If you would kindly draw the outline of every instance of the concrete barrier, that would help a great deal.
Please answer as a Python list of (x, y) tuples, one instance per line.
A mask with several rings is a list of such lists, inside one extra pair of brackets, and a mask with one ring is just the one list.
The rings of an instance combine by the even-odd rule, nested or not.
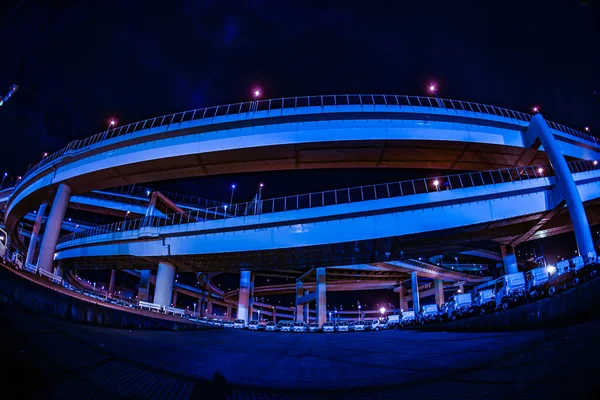
[(592, 319), (600, 318), (600, 278), (598, 278), (551, 297), (545, 298), (518, 306), (507, 310), (481, 316), (477, 316), (443, 323), (421, 326), (414, 328), (429, 331), (501, 331), (539, 329), (559, 327)]
[(104, 306), (91, 299), (89, 301), (63, 293), (37, 283), (24, 277), (4, 266), (0, 266), (0, 304), (26, 310), (44, 316), (60, 317), (70, 320), (102, 326), (135, 329), (165, 329), (170, 330), (193, 329), (216, 329), (200, 324), (184, 320), (178, 321), (173, 318), (155, 318), (151, 316), (143, 315), (138, 312)]

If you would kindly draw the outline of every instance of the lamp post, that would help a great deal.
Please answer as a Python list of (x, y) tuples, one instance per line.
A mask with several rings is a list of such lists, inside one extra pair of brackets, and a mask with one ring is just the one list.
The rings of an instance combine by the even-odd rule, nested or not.
[(126, 221), (128, 216), (130, 213), (130, 211), (127, 211), (125, 215), (124, 222)]
[(2, 181), (1, 181), (0, 185), (0, 189), (1, 189), (8, 174), (6, 171), (3, 175)]
[(255, 89), (252, 94), (253, 94), (253, 99), (254, 99), (252, 107), (253, 109), (253, 111), (257, 111), (258, 105), (257, 101), (261, 94), (261, 92), (259, 89)]
[(196, 302), (194, 302), (193, 305), (193, 316), (196, 317)]
[(231, 186), (231, 193), (229, 206), (230, 208), (230, 210), (233, 202), (234, 193), (236, 186), (237, 185), (233, 184)]
[(434, 84), (430, 84), (429, 87), (429, 91), (435, 94), (438, 104), (439, 107), (441, 108), (445, 108), (445, 107), (442, 101), (439, 96), (438, 91), (437, 93), (437, 88)]

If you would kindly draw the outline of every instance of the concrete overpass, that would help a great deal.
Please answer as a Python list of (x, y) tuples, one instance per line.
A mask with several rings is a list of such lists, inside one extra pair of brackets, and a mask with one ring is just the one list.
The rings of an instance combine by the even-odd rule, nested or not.
[[(27, 173), (7, 202), (5, 220), (10, 235), (26, 212), (54, 198), (40, 253), (40, 267), (50, 271), (62, 221), (71, 196), (127, 183), (235, 172), (308, 168), (383, 167), (439, 168), (478, 171), (501, 167), (508, 169), (468, 175), (471, 185), (459, 175), (373, 186), (371, 195), (362, 188), (347, 188), (345, 201), (337, 198), (345, 193), (334, 190), (335, 204), (329, 204), (323, 191), (320, 200), (311, 195), (295, 196), (295, 207), (288, 208), (288, 198), (270, 200), (271, 213), (263, 200), (255, 203), (253, 212), (247, 207), (221, 211), (183, 212), (167, 218), (151, 217), (111, 226), (62, 240), (57, 257), (64, 262), (70, 260), (102, 262), (102, 256), (116, 260), (133, 256), (159, 263), (157, 282), (161, 302), (168, 304), (172, 292), (159, 283), (171, 280), (176, 267), (189, 270), (217, 263), (207, 258), (225, 256), (226, 268), (255, 268), (262, 252), (278, 253), (274, 260), (302, 266), (318, 259), (320, 266), (363, 262), (366, 253), (374, 263), (393, 261), (405, 238), (430, 238), (434, 232), (456, 237), (467, 232), (485, 231), (485, 238), (512, 246), (540, 234), (548, 224), (562, 217), (567, 204), (580, 253), (586, 258), (595, 257), (584, 201), (594, 215), (594, 202), (597, 198), (597, 177), (590, 161), (598, 159), (600, 147), (596, 138), (528, 114), (473, 103), (422, 97), (358, 95), (282, 99), (238, 104), (191, 111), (143, 121), (70, 143), (67, 147), (46, 158)], [(507, 270), (517, 269), (514, 251), (502, 251)], [(567, 164), (567, 159), (590, 160), (589, 164)], [(317, 288), (325, 272), (317, 267)], [(306, 248), (299, 258), (289, 249)], [(570, 228), (562, 223), (554, 232)], [(360, 201), (353, 200), (360, 190)], [(308, 208), (299, 204), (308, 201)]]

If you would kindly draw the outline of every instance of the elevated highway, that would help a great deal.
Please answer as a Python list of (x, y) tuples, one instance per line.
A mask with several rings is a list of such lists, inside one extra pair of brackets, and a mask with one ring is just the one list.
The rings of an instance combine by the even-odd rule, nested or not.
[[(524, 136), (532, 115), (496, 107), (459, 101), (407, 96), (344, 95), (282, 99), (236, 104), (189, 111), (139, 122), (104, 132), (83, 140), (74, 141), (58, 152), (46, 157), (26, 174), (9, 200), (6, 213), (7, 228), (12, 231), (16, 223), (27, 212), (52, 198), (59, 184), (67, 184), (72, 195), (121, 185), (168, 179), (224, 173), (311, 168), (383, 167), (436, 168), (440, 169), (479, 170), (546, 163), (547, 159), (539, 144), (528, 144)], [(591, 160), (600, 158), (600, 146), (594, 137), (551, 122), (549, 126), (563, 154), (568, 157)]]
[[(156, 302), (169, 305), (175, 271), (241, 271), (241, 304), (254, 284), (249, 271), (316, 268), (316, 294), (302, 296), (302, 302), (316, 299), (322, 323), (326, 266), (393, 264), (418, 252), (426, 254), (500, 244), (506, 271), (517, 271), (514, 246), (525, 241), (573, 229), (580, 254), (586, 259), (596, 258), (588, 224), (600, 221), (598, 204), (600, 144), (597, 138), (532, 115), (491, 106), (443, 99), (401, 96), (346, 95), (283, 99), (236, 104), (174, 114), (135, 123), (70, 143), (67, 147), (43, 159), (24, 176), (6, 203), (5, 220), (9, 235), (14, 236), (19, 220), (41, 204), (52, 204), (40, 249), (40, 269), (51, 271), (54, 258), (64, 266), (82, 268), (158, 268)], [(61, 225), (72, 197), (120, 185), (196, 176), (252, 171), (352, 167), (432, 168), (475, 172), (263, 200), (259, 197), (252, 203), (183, 209), (168, 215), (150, 215), (76, 233), (59, 239)], [(417, 289), (416, 271), (411, 267), (411, 286)], [(237, 314), (247, 312), (247, 304), (242, 304)], [(434, 279), (439, 290), (443, 279)]]
[[(471, 242), (479, 236), (484, 240), (510, 243), (519, 240), (524, 227), (533, 228), (551, 211), (558, 220), (565, 209), (556, 188), (556, 179), (547, 168), (540, 173), (537, 168), (513, 169), (447, 176), (429, 180), (398, 182), (373, 186), (263, 200), (262, 213), (258, 215), (242, 215), (247, 205), (235, 205), (231, 214), (210, 220), (203, 220), (203, 215), (175, 214), (160, 219), (144, 218), (95, 228), (63, 237), (57, 248), (57, 259), (81, 265), (102, 267), (103, 258), (122, 259), (125, 265), (132, 262), (154, 264), (167, 257), (182, 270), (208, 270), (273, 269), (308, 267), (312, 265), (337, 265), (380, 262), (399, 259), (405, 243), (413, 237), (442, 232), (449, 236), (455, 233), (457, 240), (466, 232), (470, 233), (466, 238)], [(581, 198), (588, 205), (590, 217), (597, 219), (597, 200), (600, 196), (600, 171), (595, 163), (573, 163), (570, 167), (583, 169), (573, 174)], [(527, 240), (562, 231), (542, 224)], [(453, 189), (439, 190), (443, 182), (450, 182)], [(333, 204), (323, 203), (326, 195), (332, 199)], [(430, 251), (436, 251), (434, 244), (430, 244)], [(408, 192), (401, 192), (401, 188), (410, 188)]]

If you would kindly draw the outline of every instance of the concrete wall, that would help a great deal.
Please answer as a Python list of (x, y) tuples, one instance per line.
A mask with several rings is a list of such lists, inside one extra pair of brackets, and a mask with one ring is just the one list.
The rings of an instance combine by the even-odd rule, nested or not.
[(170, 330), (191, 329), (211, 329), (202, 325), (191, 323), (170, 321), (105, 307), (58, 292), (25, 279), (10, 271), (6, 267), (0, 266), (0, 304), (33, 312), (45, 317), (51, 316), (100, 326), (133, 329), (166, 329)]

